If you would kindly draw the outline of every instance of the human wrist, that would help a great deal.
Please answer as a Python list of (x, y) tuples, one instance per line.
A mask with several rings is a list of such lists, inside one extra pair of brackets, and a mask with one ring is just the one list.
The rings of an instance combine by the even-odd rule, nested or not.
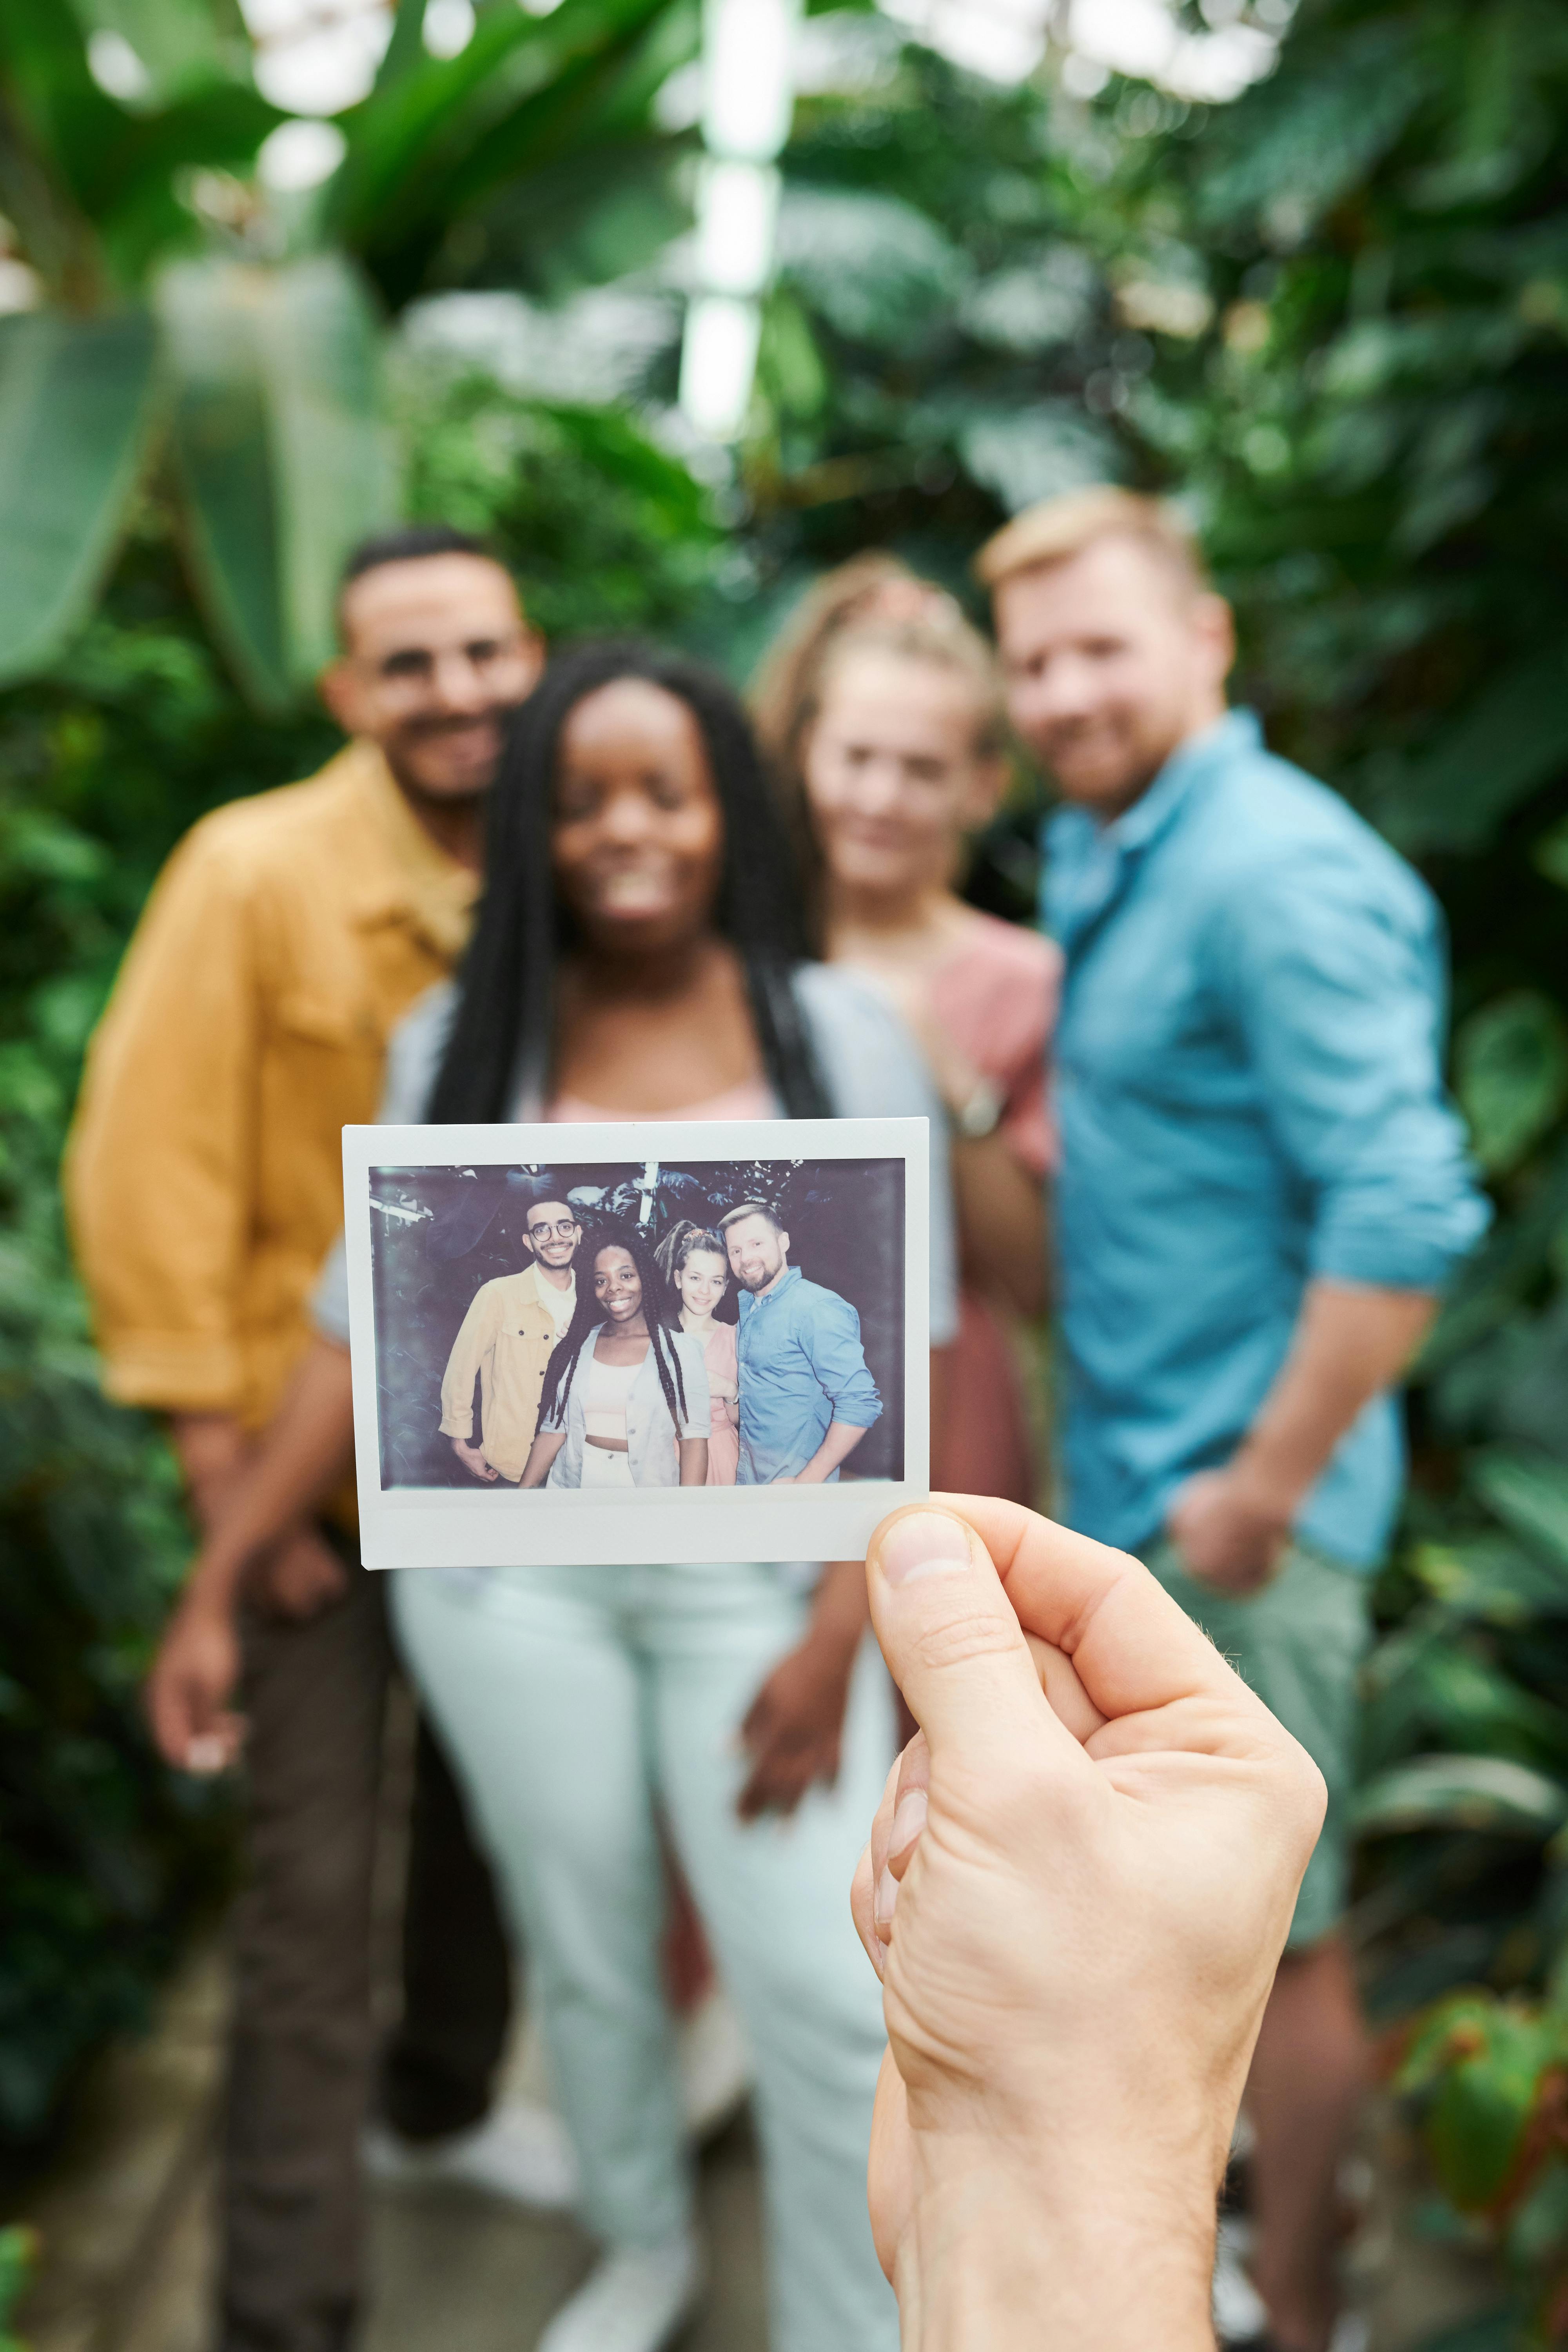
[(227, 1622), (235, 1615), (248, 1564), (248, 1557), (218, 1541), (209, 1540), (196, 1559), (181, 1597), (180, 1608), (184, 1616)]
[(1254, 1517), (1283, 1532), (1288, 1531), (1314, 1478), (1313, 1470), (1292, 1460), (1288, 1451), (1264, 1433), (1256, 1433), (1246, 1439), (1231, 1460), (1227, 1474), (1237, 1497)]
[(1213, 2352), (1210, 2293), (1215, 2232), (1215, 2193), (1207, 2180), (1163, 2179), (1141, 2187), (1128, 2178), (1125, 2158), (1099, 2168), (1077, 2157), (1066, 2181), (1050, 2165), (1008, 2164), (991, 2151), (971, 2150), (966, 2161), (931, 2166), (917, 2156), (913, 2214), (900, 2243), (896, 2280), (907, 2352), (1028, 2352), (1045, 2342), (1103, 2352), (1142, 2352), (1157, 2342), (1164, 2352)]

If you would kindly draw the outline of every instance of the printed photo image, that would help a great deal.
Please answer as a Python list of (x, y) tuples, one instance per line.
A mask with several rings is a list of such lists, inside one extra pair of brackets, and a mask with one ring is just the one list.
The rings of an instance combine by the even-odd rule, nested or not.
[[(377, 1565), (526, 1559), (843, 1557), (801, 1536), (852, 1523), (867, 1531), (925, 1475), (925, 1126), (920, 1120), (809, 1124), (748, 1123), (487, 1129), (484, 1151), (463, 1151), (460, 1129), (363, 1129), (363, 1166), (348, 1172), (357, 1409), (374, 1415), (366, 1556)], [(366, 1282), (353, 1283), (356, 1185)]]

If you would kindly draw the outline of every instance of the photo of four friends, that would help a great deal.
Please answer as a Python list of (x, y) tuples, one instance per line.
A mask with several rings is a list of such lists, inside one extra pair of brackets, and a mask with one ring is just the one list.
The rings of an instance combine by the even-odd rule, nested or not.
[[(428, 1482), (396, 1433), (435, 1412), (458, 1482), (528, 1490), (820, 1485), (858, 1474), (865, 1442), (898, 1391), (902, 1342), (901, 1164), (890, 1162), (723, 1163), (701, 1170), (508, 1170), (489, 1215), (473, 1171), (453, 1198), (450, 1171), (376, 1171), (379, 1385), (391, 1439), (384, 1444), (384, 1486)], [(521, 1264), (471, 1284), (478, 1246), (499, 1225), (491, 1249)], [(439, 1372), (438, 1404), (429, 1392), (443, 1324), (449, 1324), (459, 1277), (466, 1304)], [(868, 1475), (899, 1475), (901, 1462), (868, 1461)]]

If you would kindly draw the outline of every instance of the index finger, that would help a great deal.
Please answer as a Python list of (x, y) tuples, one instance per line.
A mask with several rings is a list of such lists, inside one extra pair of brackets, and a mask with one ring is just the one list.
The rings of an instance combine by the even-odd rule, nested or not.
[(1108, 1719), (1153, 1711), (1199, 1695), (1234, 1700), (1245, 1688), (1208, 1639), (1141, 1562), (1018, 1505), (992, 1497), (947, 1494), (931, 1497), (969, 1522), (986, 1546), (1021, 1625), (1068, 1656), (1091, 1703)]

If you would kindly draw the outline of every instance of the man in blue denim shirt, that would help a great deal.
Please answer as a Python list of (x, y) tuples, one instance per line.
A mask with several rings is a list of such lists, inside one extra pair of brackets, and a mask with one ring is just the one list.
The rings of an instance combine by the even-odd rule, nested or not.
[(721, 1221), (731, 1269), (739, 1286), (740, 1457), (737, 1484), (815, 1484), (837, 1480), (840, 1465), (881, 1414), (882, 1402), (864, 1357), (858, 1312), (841, 1295), (809, 1281), (788, 1263), (789, 1234), (773, 1211), (758, 1203), (742, 1203)]
[(1426, 1327), (1439, 1286), (1487, 1222), (1440, 1076), (1446, 984), (1440, 917), (1424, 885), (1334, 793), (1266, 751), (1256, 719), (1226, 709), (1232, 625), (1178, 522), (1154, 501), (1100, 489), (1020, 516), (985, 549), (978, 569), (993, 590), (1014, 724), (1053, 775), (1065, 804), (1048, 825), (1045, 915), (1068, 960), (1055, 1055), (1061, 1150), (1056, 1229), (1068, 1394), (1065, 1447), (1068, 1517), (1084, 1532), (1140, 1553), (1313, 1756), (1329, 1782), (1330, 1810), (1258, 2044), (1247, 2095), (1255, 2129), (1256, 2281), (1280, 2352), (1323, 2352), (1334, 2322), (1335, 2173), (1365, 2080), (1363, 2047), (1349, 1963), (1335, 1931), (1344, 1901), (1356, 1670), (1367, 1639), (1366, 1578), (1384, 1552), (1403, 1484), (1403, 1436), (1394, 1386)]

